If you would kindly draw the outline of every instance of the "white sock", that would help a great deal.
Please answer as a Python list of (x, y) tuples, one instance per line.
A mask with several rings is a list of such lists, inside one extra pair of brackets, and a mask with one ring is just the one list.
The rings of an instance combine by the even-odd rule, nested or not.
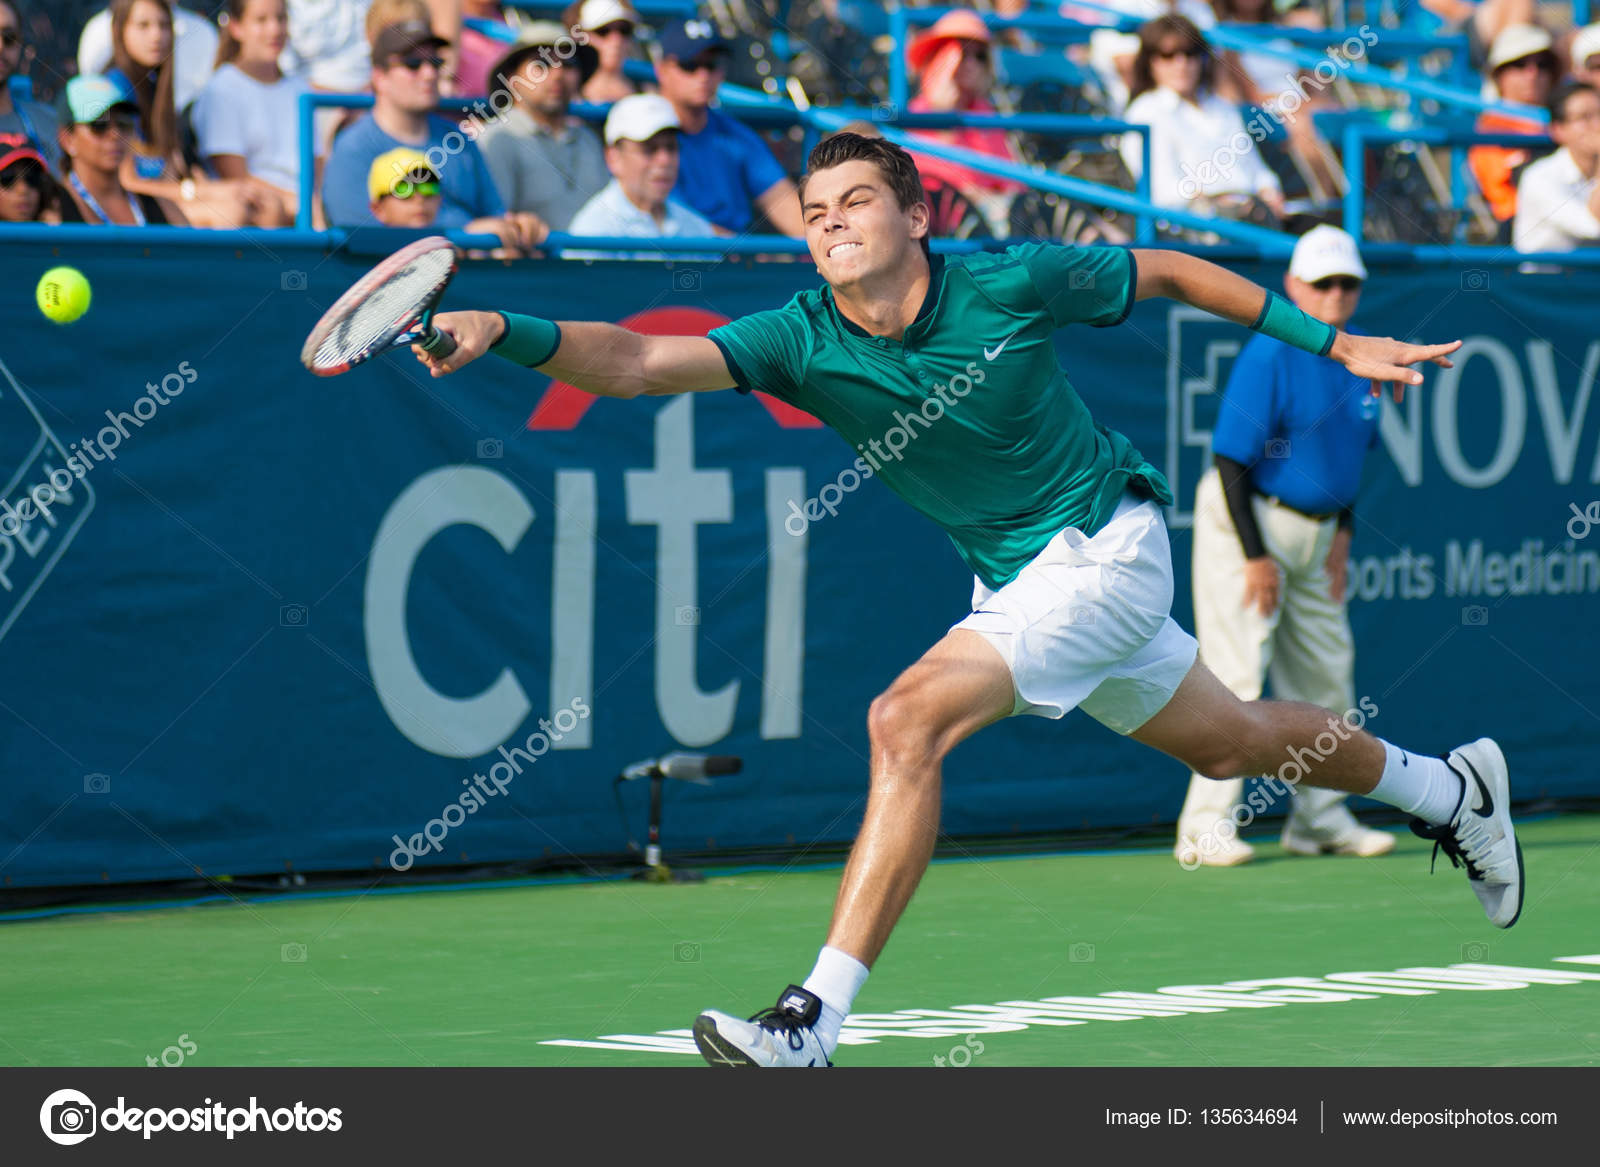
[(818, 996), (822, 1002), (821, 1015), (813, 1029), (830, 1059), (837, 1044), (840, 1031), (857, 995), (869, 974), (869, 969), (858, 960), (839, 949), (825, 946), (820, 952), (816, 965), (802, 987)]
[(1463, 780), (1439, 757), (1408, 752), (1380, 739), (1386, 753), (1384, 770), (1378, 784), (1367, 796), (1406, 811), (1433, 825), (1441, 825), (1450, 822), (1459, 806), (1464, 789)]

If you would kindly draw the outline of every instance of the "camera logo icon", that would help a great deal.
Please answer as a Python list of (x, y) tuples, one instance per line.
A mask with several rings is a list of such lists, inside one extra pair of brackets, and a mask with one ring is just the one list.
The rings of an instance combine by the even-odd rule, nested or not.
[(496, 438), (485, 438), (477, 441), (477, 456), (484, 460), (497, 460), (503, 458), (504, 443), (502, 439)]
[(280, 286), (283, 292), (305, 292), (308, 287), (308, 278), (306, 272), (299, 270), (287, 270), (281, 273)]
[(280, 958), (282, 963), (304, 963), (307, 958), (307, 946), (302, 943), (290, 942), (280, 946)]
[(302, 604), (289, 604), (280, 607), (280, 626), (288, 628), (296, 628), (305, 627), (308, 622), (308, 609)]
[(698, 963), (701, 958), (701, 944), (692, 942), (679, 942), (674, 947), (674, 960), (679, 963)]
[(1461, 272), (1460, 283), (1462, 291), (1471, 292), (1480, 292), (1489, 290), (1490, 279), (1488, 271), (1478, 269), (1469, 269)]
[(1092, 290), (1096, 287), (1095, 273), (1091, 271), (1077, 270), (1070, 273), (1069, 278), (1069, 289), (1074, 290)]
[(695, 270), (681, 270), (672, 272), (672, 287), (675, 292), (696, 292), (701, 290), (702, 284), (702, 273)]
[(111, 779), (109, 775), (99, 772), (84, 775), (84, 794), (108, 794), (111, 789)]
[(47, 1138), (59, 1145), (76, 1145), (94, 1135), (97, 1129), (97, 1112), (94, 1102), (81, 1092), (70, 1088), (52, 1092), (45, 1100), (40, 1109), (40, 1125)]
[(1288, 458), (1291, 454), (1291, 443), (1286, 439), (1269, 439), (1265, 445), (1264, 454), (1265, 458), (1279, 460)]
[(1489, 609), (1481, 605), (1470, 605), (1463, 607), (1461, 618), (1463, 626), (1486, 626), (1489, 621)]
[(874, 122), (890, 122), (896, 120), (899, 115), (898, 106), (892, 103), (880, 102), (873, 105), (871, 117)]
[(678, 606), (675, 610), (675, 623), (680, 626), (696, 626), (700, 624), (700, 609), (695, 606)]

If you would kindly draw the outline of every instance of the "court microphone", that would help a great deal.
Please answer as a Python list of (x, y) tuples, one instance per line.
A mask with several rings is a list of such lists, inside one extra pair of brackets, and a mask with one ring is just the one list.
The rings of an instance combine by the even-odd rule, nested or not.
[(742, 770), (742, 759), (736, 756), (703, 755), (678, 752), (626, 766), (619, 780), (628, 781), (644, 778), (680, 780), (707, 786), (713, 777), (737, 774)]

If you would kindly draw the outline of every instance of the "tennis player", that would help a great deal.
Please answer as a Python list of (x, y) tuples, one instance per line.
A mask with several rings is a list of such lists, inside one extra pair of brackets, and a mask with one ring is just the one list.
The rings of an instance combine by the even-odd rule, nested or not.
[[(866, 814), (843, 874), (826, 943), (810, 976), (749, 1021), (708, 1010), (693, 1025), (698, 1048), (712, 1065), (828, 1066), (852, 1003), (924, 873), (937, 838), (942, 760), (956, 744), (990, 723), (1021, 713), (1058, 718), (1074, 708), (1216, 780), (1281, 772), (1294, 761), (1309, 786), (1361, 793), (1406, 811), (1466, 875), (1493, 924), (1509, 928), (1523, 904), (1522, 862), (1509, 813), (1509, 770), (1497, 744), (1482, 738), (1441, 758), (1398, 749), (1320, 707), (1287, 701), (1240, 701), (1197, 660), (1196, 641), (1168, 616), (1175, 583), (1162, 508), (1174, 500), (1166, 480), (1119, 434), (1096, 424), (1058, 364), (1052, 336), (1065, 325), (1116, 326), (1142, 298), (1171, 297), (1340, 363), (1359, 377), (1416, 386), (1422, 361), (1446, 367), (1459, 344), (1419, 345), (1338, 331), (1245, 279), (1195, 257), (1168, 251), (1030, 244), (963, 258), (930, 256), (925, 196), (910, 155), (885, 141), (842, 132), (814, 148), (799, 191), (807, 241), (825, 286), (698, 336), (643, 336), (605, 322), (555, 322), (502, 312), (449, 312), (434, 321), (459, 347), (443, 361), (413, 348), (435, 377), (451, 373), (488, 351), (601, 396), (628, 398), (725, 389), (761, 390), (816, 415), (845, 437), (893, 491), (942, 526), (976, 575), (972, 611), (870, 705), (871, 774)], [(892, 430), (913, 436), (894, 452), (881, 441)]]

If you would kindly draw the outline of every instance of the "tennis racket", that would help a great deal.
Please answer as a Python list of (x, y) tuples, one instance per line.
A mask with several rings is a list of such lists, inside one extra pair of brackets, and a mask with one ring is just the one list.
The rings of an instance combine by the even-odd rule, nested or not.
[(332, 304), (310, 333), (301, 351), (301, 363), (316, 376), (335, 376), (380, 355), (416, 343), (438, 358), (447, 357), (457, 347), (450, 337), (431, 326), (433, 312), (458, 266), (454, 245), (440, 235), (417, 240), (380, 263)]

